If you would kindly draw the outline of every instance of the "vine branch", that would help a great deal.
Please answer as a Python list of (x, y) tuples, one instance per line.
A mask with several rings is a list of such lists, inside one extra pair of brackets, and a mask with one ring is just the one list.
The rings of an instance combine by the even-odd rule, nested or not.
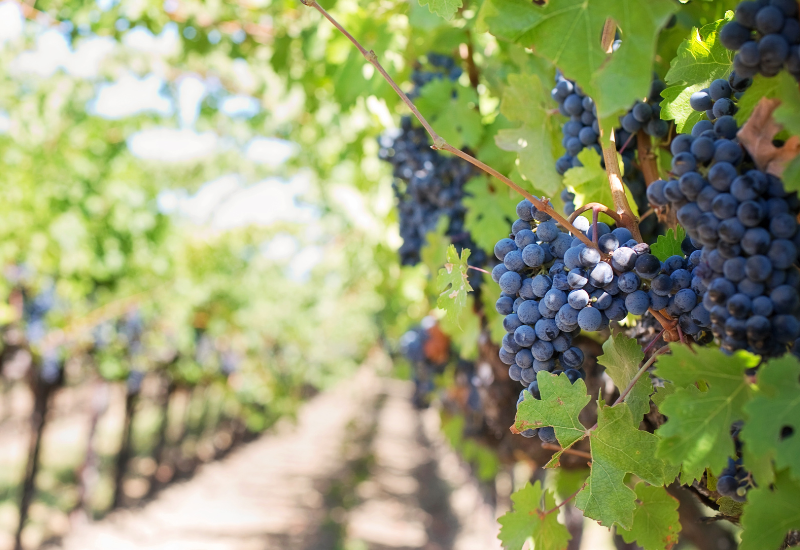
[(598, 203), (588, 203), (579, 207), (578, 206), (568, 219), (571, 224), (577, 217), (583, 213), (591, 209), (595, 209), (613, 219), (618, 224), (622, 223), (621, 217), (612, 209), (605, 205)]
[[(622, 226), (630, 230), (636, 242), (643, 242), (638, 225), (638, 221), (629, 204), (625, 193), (617, 157), (616, 142), (614, 133), (611, 129), (608, 141), (602, 140), (602, 150), (607, 174), (616, 212), (621, 218)], [(604, 25), (601, 45), (604, 51), (611, 54), (616, 28), (616, 23), (612, 18), (608, 18)]]
[[(399, 87), (377, 60), (377, 56), (373, 50), (367, 50), (315, 0), (300, 0), (303, 4), (318, 11), (338, 30), (351, 41), (365, 58), (384, 78), (408, 107), (430, 136), (433, 142), (432, 149), (447, 151), (463, 159), (492, 176), (496, 178), (531, 202), (537, 209), (548, 214), (565, 229), (577, 237), (590, 248), (599, 248), (581, 232), (576, 229), (567, 219), (554, 209), (547, 198), (538, 199), (508, 178), (479, 160), (464, 152), (448, 144), (432, 127), (419, 111), (408, 97)], [(638, 235), (638, 228), (633, 235)]]

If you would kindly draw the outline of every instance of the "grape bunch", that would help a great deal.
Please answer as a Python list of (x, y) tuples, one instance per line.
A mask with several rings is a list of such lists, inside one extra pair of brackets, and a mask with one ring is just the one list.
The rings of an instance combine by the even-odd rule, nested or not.
[[(426, 235), (436, 229), (441, 215), (450, 219), (446, 232), (459, 252), (464, 248), (472, 250), (471, 265), (482, 266), (486, 261), (486, 255), (473, 241), (464, 226), (465, 208), (462, 202), (465, 195), (463, 188), (467, 181), (479, 172), (471, 164), (457, 157), (445, 156), (430, 148), (429, 136), (423, 128), (413, 126), (411, 117), (403, 117), (400, 129), (387, 132), (379, 138), (379, 158), (392, 164), (394, 180), (393, 187), (397, 200), (400, 232), (403, 242), (399, 250), (402, 265), (417, 265), (421, 259), (421, 250), (426, 241)], [(408, 96), (414, 97), (425, 84), (436, 79), (448, 78), (454, 80), (460, 76), (461, 70), (450, 57), (428, 53), (428, 61), (435, 69), (431, 71), (423, 71), (417, 68), (413, 71), (412, 79), (416, 87)], [(470, 274), (470, 282), (474, 287), (480, 284), (481, 278), (480, 273), (473, 270)]]
[(757, 169), (736, 138), (737, 127), (733, 118), (726, 114), (713, 123), (703, 120), (694, 125), (691, 134), (678, 135), (671, 145), (673, 179), (655, 181), (647, 190), (648, 200), (657, 207), (671, 205), (694, 246), (700, 249), (700, 262), (692, 274), (699, 280), (693, 285), (702, 290), (703, 321), (707, 311), (713, 334), (720, 339), (722, 349), (731, 352), (743, 348), (762, 356), (781, 356), (800, 334), (800, 322), (797, 317), (800, 306), (800, 271), (797, 266), (800, 237), (796, 220), (800, 207), (797, 193), (787, 193), (780, 179)]
[(735, 20), (725, 24), (720, 33), (720, 41), (727, 49), (737, 52), (734, 58), (735, 71), (740, 77), (747, 78), (760, 74), (767, 77), (775, 77), (785, 65), (795, 79), (800, 80), (800, 20), (798, 20), (798, 3), (794, 0), (759, 0), (740, 2), (735, 11)]
[(690, 98), (690, 105), (693, 110), (705, 113), (709, 121), (713, 122), (722, 117), (735, 115), (737, 108), (737, 101), (752, 83), (752, 78), (739, 76), (734, 70), (727, 79), (716, 79), (706, 88), (692, 94)]
[[(596, 115), (596, 108), (591, 97), (585, 95), (575, 82), (566, 78), (558, 72), (556, 76), (556, 85), (551, 92), (551, 96), (558, 104), (560, 113), (570, 118), (562, 127), (562, 144), (567, 151), (556, 163), (557, 172), (562, 176), (569, 168), (582, 166), (577, 156), (586, 147), (593, 148), (602, 159), (602, 150), (599, 140), (599, 127)], [(647, 135), (660, 139), (665, 138), (669, 131), (669, 124), (660, 118), (660, 95), (666, 85), (655, 76), (646, 101), (638, 101), (620, 120), (621, 128), (615, 129), (616, 145), (622, 159), (624, 171), (623, 181), (630, 191), (638, 206), (646, 210), (646, 185), (643, 175), (634, 162), (637, 144), (636, 132), (643, 130)], [(568, 216), (575, 211), (574, 195), (566, 188), (561, 194), (561, 198), (565, 205), (565, 212)], [(645, 220), (639, 230), (646, 235), (656, 229), (655, 218)]]
[(437, 374), (441, 374), (450, 357), (450, 342), (438, 326), (432, 317), (425, 317), (417, 326), (413, 327), (402, 336), (399, 342), (399, 348), (402, 355), (411, 363), (415, 388), (412, 400), (415, 407), (424, 408), (428, 406), (430, 396), (435, 389), (434, 378)]

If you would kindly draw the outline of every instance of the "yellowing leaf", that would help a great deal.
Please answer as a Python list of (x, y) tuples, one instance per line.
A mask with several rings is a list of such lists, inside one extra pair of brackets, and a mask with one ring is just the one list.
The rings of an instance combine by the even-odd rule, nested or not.
[(693, 110), (689, 102), (692, 94), (708, 86), (713, 80), (726, 77), (731, 69), (733, 53), (725, 48), (718, 40), (719, 31), (725, 23), (734, 16), (730, 11), (726, 18), (706, 25), (699, 29), (693, 27), (690, 37), (681, 44), (665, 78), (668, 88), (662, 91), (661, 118), (666, 120), (675, 119), (678, 132), (688, 133), (697, 121), (702, 120), (703, 114)]
[(468, 281), (468, 266), (467, 261), (470, 255), (470, 250), (465, 248), (459, 257), (454, 245), (451, 244), (447, 249), (446, 262), (437, 277), (437, 286), (440, 293), (437, 302), (437, 307), (446, 311), (445, 319), (449, 322), (459, 325), (459, 317), (462, 311), (467, 304), (467, 296), (469, 291), (473, 290)]

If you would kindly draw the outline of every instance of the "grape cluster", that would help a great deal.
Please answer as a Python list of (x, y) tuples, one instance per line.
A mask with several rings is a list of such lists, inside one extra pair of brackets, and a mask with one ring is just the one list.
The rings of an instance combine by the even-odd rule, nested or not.
[[(666, 85), (655, 76), (646, 101), (638, 101), (620, 120), (621, 128), (615, 129), (616, 145), (622, 159), (624, 171), (623, 181), (630, 191), (638, 206), (645, 209), (647, 204), (645, 192), (646, 186), (643, 175), (634, 162), (637, 144), (636, 132), (643, 130), (646, 134), (659, 139), (666, 137), (669, 131), (669, 123), (660, 118), (660, 95)], [(596, 108), (591, 97), (585, 95), (576, 83), (557, 73), (556, 78), (556, 85), (551, 92), (551, 96), (558, 104), (560, 113), (570, 118), (562, 127), (562, 144), (567, 151), (556, 163), (557, 172), (562, 175), (572, 167), (582, 166), (577, 156), (586, 147), (592, 148), (602, 157), (602, 149), (599, 142), (599, 127), (596, 115)], [(561, 195), (567, 216), (575, 211), (574, 195), (566, 188)], [(640, 230), (644, 235), (656, 229), (655, 218), (644, 220)]]
[(379, 140), (380, 146), (379, 157), (391, 163), (395, 180), (393, 186), (398, 203), (400, 234), (403, 239), (399, 252), (402, 265), (416, 265), (421, 259), (420, 254), (428, 233), (435, 230), (441, 216), (447, 216), (449, 220), (447, 234), (458, 249), (467, 248), (473, 251), (470, 264), (478, 266), (485, 264), (485, 254), (474, 243), (464, 227), (465, 208), (462, 202), (465, 195), (463, 186), (476, 172), (473, 166), (457, 157), (447, 157), (431, 149), (428, 136), (423, 128), (413, 127), (410, 117), (403, 117), (400, 131), (383, 134)]
[[(648, 245), (636, 242), (627, 228), (612, 229), (602, 221), (596, 224), (598, 249), (565, 232), (545, 212), (541, 212), (526, 199), (517, 204), (518, 219), (512, 226), (511, 236), (496, 243), (494, 253), (501, 262), (492, 271), (492, 277), (501, 287), (501, 295), (496, 304), (497, 311), (505, 316), (503, 323), (506, 331), (499, 354), (501, 361), (509, 366), (509, 377), (527, 386), (532, 383), (541, 369), (553, 373), (560, 365), (571, 378), (582, 376), (580, 368), (584, 359), (582, 351), (571, 343), (580, 330), (595, 332), (609, 326), (611, 321), (620, 321), (630, 314), (643, 315), (650, 309), (663, 310), (677, 320), (686, 334), (702, 337), (702, 332), (711, 324), (700, 303), (705, 288), (693, 274), (700, 264), (701, 254), (687, 240), (684, 252), (690, 256), (674, 255), (662, 262), (651, 253)], [(592, 240), (595, 228), (586, 218), (578, 217), (574, 221), (574, 228)]]
[(718, 79), (713, 81), (709, 87), (693, 93), (690, 99), (690, 105), (693, 110), (705, 113), (709, 121), (715, 122), (719, 118), (735, 115), (737, 108), (736, 102), (752, 83), (752, 78), (739, 76), (734, 70), (727, 79)]
[[(421, 259), (421, 250), (426, 241), (426, 235), (436, 229), (441, 216), (448, 216), (449, 222), (446, 233), (459, 252), (464, 248), (469, 248), (472, 252), (470, 263), (475, 266), (483, 266), (486, 261), (486, 254), (473, 242), (469, 233), (464, 226), (465, 208), (462, 202), (465, 195), (463, 187), (470, 178), (480, 172), (469, 163), (457, 157), (445, 156), (430, 148), (429, 136), (423, 128), (413, 126), (411, 117), (402, 117), (400, 129), (387, 132), (379, 138), (379, 158), (393, 165), (393, 187), (398, 203), (400, 234), (403, 240), (399, 252), (402, 265), (417, 265)], [(415, 97), (424, 85), (434, 80), (446, 78), (454, 81), (462, 74), (452, 58), (430, 52), (427, 57), (431, 70), (422, 70), (417, 66), (411, 74), (415, 88), (408, 96)], [(473, 270), (470, 274), (470, 283), (475, 287), (481, 283), (480, 273)]]
[(442, 373), (449, 354), (426, 352), (426, 345), (434, 338), (442, 336), (433, 317), (426, 317), (416, 326), (407, 331), (401, 338), (399, 342), (399, 348), (401, 353), (411, 364), (413, 370), (412, 377), (415, 388), (412, 401), (416, 408), (426, 408), (429, 404), (429, 399), (435, 388), (434, 377)]
[(725, 24), (720, 33), (720, 41), (728, 49), (737, 52), (734, 58), (734, 66), (736, 73), (743, 77), (752, 77), (759, 73), (767, 77), (775, 77), (784, 66), (796, 79), (800, 80), (800, 20), (798, 20), (798, 3), (794, 0), (758, 0), (741, 2), (735, 10), (735, 20)]
[(673, 179), (655, 181), (647, 190), (648, 199), (655, 206), (671, 205), (694, 246), (701, 249), (699, 265), (693, 271), (692, 287), (702, 290), (702, 308), (694, 318), (699, 326), (710, 320), (712, 333), (720, 339), (722, 349), (728, 351), (746, 349), (762, 356), (782, 355), (800, 334), (800, 322), (796, 316), (800, 307), (800, 270), (796, 267), (800, 237), (796, 220), (800, 205), (796, 193), (787, 193), (780, 179), (757, 169), (736, 138), (737, 128), (734, 118), (725, 114), (714, 123), (704, 120), (697, 123), (690, 134), (678, 135), (671, 145)]

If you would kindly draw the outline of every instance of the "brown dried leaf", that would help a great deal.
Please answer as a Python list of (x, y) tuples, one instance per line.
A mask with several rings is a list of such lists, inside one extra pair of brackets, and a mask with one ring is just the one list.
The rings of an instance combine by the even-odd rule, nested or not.
[(773, 111), (782, 103), (779, 99), (764, 97), (759, 101), (745, 125), (740, 129), (737, 135), (740, 141), (750, 154), (759, 169), (779, 177), (783, 174), (786, 165), (800, 153), (800, 138), (793, 136), (780, 148), (774, 146), (772, 142), (775, 136), (783, 127), (772, 118)]

